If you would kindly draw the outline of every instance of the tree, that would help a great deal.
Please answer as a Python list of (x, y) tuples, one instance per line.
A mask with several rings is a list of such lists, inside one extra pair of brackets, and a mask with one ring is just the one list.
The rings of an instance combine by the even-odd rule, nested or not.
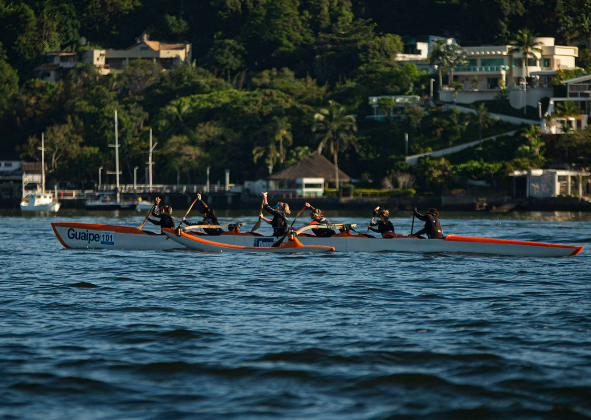
[(439, 77), (439, 87), (443, 86), (442, 79), (443, 70), (448, 64), (447, 57), (445, 53), (445, 48), (446, 44), (444, 40), (436, 40), (430, 53), (428, 59), (430, 65), (437, 66), (437, 69)]
[(543, 43), (536, 41), (536, 37), (532, 31), (528, 29), (524, 29), (518, 31), (514, 39), (510, 41), (510, 45), (514, 47), (509, 50), (510, 54), (518, 53), (522, 53), (522, 66), (524, 70), (525, 80), (526, 81), (528, 74), (528, 69), (529, 65), (528, 58), (530, 55), (537, 59), (536, 53), (542, 54), (542, 47)]
[(162, 66), (157, 62), (153, 62), (151, 61), (138, 59), (130, 62), (131, 63), (125, 66), (123, 74), (132, 95), (142, 95), (148, 87), (156, 83), (163, 70)]
[(454, 81), (454, 76), (453, 72), (456, 67), (464, 67), (469, 65), (468, 54), (466, 50), (465, 50), (457, 44), (453, 43), (449, 44), (446, 44), (443, 51), (445, 61), (449, 67), (450, 74), (449, 85), (453, 85)]
[(484, 103), (481, 103), (478, 107), (472, 106), (471, 108), (475, 110), (475, 114), (473, 114), (473, 122), (477, 124), (478, 126), (479, 139), (482, 144), (482, 129), (486, 128), (492, 124), (493, 120)]
[(213, 44), (206, 58), (209, 64), (214, 69), (213, 74), (217, 76), (218, 72), (225, 72), (228, 81), (230, 81), (231, 72), (238, 70), (243, 65), (243, 55), (246, 53), (244, 47), (237, 41), (230, 39), (220, 39), (221, 34), (217, 34)]
[(314, 122), (312, 130), (320, 140), (318, 147), (318, 152), (321, 152), (324, 148), (328, 148), (333, 155), (333, 161), (335, 168), (335, 179), (336, 189), (339, 190), (339, 181), (338, 154), (340, 150), (344, 150), (350, 146), (355, 146), (356, 140), (354, 133), (357, 131), (357, 127), (355, 117), (347, 113), (346, 108), (337, 102), (330, 100), (327, 108), (322, 108), (314, 116)]
[(290, 146), (293, 141), (293, 136), (291, 132), (291, 125), (287, 117), (280, 117), (274, 116), (272, 122), (273, 138), (276, 143), (279, 143), (279, 161), (283, 164), (285, 157), (285, 153), (284, 146)]

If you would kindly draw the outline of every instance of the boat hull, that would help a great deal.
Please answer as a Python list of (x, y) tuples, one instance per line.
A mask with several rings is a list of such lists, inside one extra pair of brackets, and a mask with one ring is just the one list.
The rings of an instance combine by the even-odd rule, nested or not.
[[(171, 229), (163, 229), (163, 233), (176, 242), (186, 247), (204, 252), (253, 252), (276, 253), (321, 253), (332, 252), (336, 249), (332, 246), (314, 245), (303, 245), (297, 238), (285, 240), (281, 245), (276, 247), (264, 246), (245, 246), (237, 245), (210, 240), (210, 238), (218, 238), (209, 236), (199, 236), (191, 235), (181, 232), (180, 234)], [(239, 236), (237, 235), (223, 235), (226, 236)]]
[[(364, 235), (338, 235), (326, 238), (304, 235), (299, 235), (298, 238), (303, 245), (317, 245), (334, 247), (337, 252), (402, 252), (425, 253), (440, 253), (444, 252), (478, 254), (489, 254), (530, 257), (559, 257), (576, 255), (582, 251), (583, 247), (567, 245), (485, 238), (470, 237), (450, 235), (443, 239), (422, 239), (411, 236), (399, 236), (392, 238), (380, 238)], [(271, 247), (277, 238), (242, 234), (235, 235), (207, 236), (208, 241), (220, 244), (249, 247)], [(210, 250), (202, 242), (191, 240), (185, 240), (173, 234), (169, 237), (189, 248), (204, 251)]]
[(126, 204), (122, 203), (112, 203), (108, 204), (104, 203), (95, 203), (91, 202), (85, 204), (85, 209), (88, 210), (133, 210), (137, 208), (135, 203)]
[(70, 222), (56, 222), (51, 224), (55, 235), (65, 248), (72, 249), (118, 249), (141, 250), (167, 250), (184, 248), (183, 246), (176, 242), (169, 239), (164, 235), (160, 233), (141, 230), (135, 227), (131, 227), (114, 225)]
[(58, 212), (60, 208), (61, 204), (53, 199), (53, 197), (48, 195), (30, 195), (27, 200), (23, 200), (20, 204), (21, 211), (26, 212)]

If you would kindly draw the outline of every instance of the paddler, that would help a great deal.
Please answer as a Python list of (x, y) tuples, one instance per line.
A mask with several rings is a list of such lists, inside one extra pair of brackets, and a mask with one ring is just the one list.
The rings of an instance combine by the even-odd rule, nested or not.
[[(385, 238), (390, 238), (396, 236), (393, 224), (389, 219), (389, 210), (385, 209), (380, 209), (379, 206), (374, 209), (373, 216), (369, 225), (368, 229), (381, 234)], [(376, 216), (378, 218), (376, 221)]]
[[(161, 201), (160, 197), (155, 197), (155, 205), (152, 211), (152, 213), (148, 219), (153, 224), (161, 226), (161, 228), (168, 228), (175, 229), (175, 224), (174, 219), (172, 216), (172, 207), (168, 205), (165, 205), (161, 207), (159, 205)], [(152, 216), (158, 219), (158, 220), (151, 219)]]
[[(207, 205), (202, 199), (201, 193), (197, 193), (197, 199), (201, 205), (201, 212), (203, 219), (202, 221), (195, 223), (188, 222), (184, 216), (181, 222), (189, 226), (194, 225), (219, 225), (217, 217), (214, 210)], [(224, 231), (220, 228), (204, 228), (203, 231), (207, 234), (213, 236), (220, 236)]]
[[(310, 223), (312, 225), (325, 224), (329, 225), (331, 223), (324, 216), (321, 210), (311, 205), (310, 203), (306, 202), (304, 206), (310, 209), (310, 218), (312, 219)], [(313, 228), (312, 231), (316, 236), (321, 237), (329, 237), (335, 235), (336, 233), (334, 230), (326, 228)]]
[(262, 192), (263, 200), (263, 207), (269, 214), (273, 215), (273, 219), (265, 218), (261, 212), (259, 216), (261, 220), (263, 220), (267, 223), (271, 224), (273, 228), (273, 235), (277, 237), (282, 236), (287, 232), (288, 226), (288, 221), (286, 215), (291, 213), (289, 207), (288, 203), (278, 202), (275, 206), (271, 207), (268, 203), (267, 198), (267, 192)]
[(442, 232), (442, 228), (440, 223), (438, 219), (438, 212), (436, 208), (431, 208), (424, 214), (418, 213), (417, 208), (413, 208), (414, 216), (420, 220), (425, 221), (425, 225), (423, 229), (413, 234), (413, 236), (419, 237), (423, 234), (426, 234), (429, 239), (442, 239), (444, 236)]

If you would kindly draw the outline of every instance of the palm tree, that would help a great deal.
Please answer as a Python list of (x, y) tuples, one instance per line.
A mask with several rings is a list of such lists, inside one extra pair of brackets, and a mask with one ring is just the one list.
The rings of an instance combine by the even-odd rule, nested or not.
[(476, 111), (473, 117), (473, 121), (478, 124), (480, 142), (482, 143), (482, 129), (487, 127), (491, 125), (493, 121), (491, 116), (489, 112), (484, 103), (480, 103), (479, 107), (471, 106)]
[(273, 168), (276, 160), (278, 159), (280, 155), (276, 147), (274, 142), (269, 143), (271, 144), (265, 145), (261, 145), (257, 146), (252, 150), (253, 158), (253, 162), (256, 163), (259, 158), (265, 156), (265, 161), (268, 165), (270, 175), (273, 171)]
[(436, 40), (434, 45), (428, 58), (429, 64), (437, 67), (439, 78), (439, 89), (442, 85), (442, 76), (443, 68), (448, 64), (446, 60), (445, 49), (445, 45), (446, 45), (444, 40)]
[(272, 121), (272, 125), (273, 135), (274, 141), (279, 143), (279, 160), (282, 165), (284, 161), (285, 155), (284, 146), (290, 146), (293, 141), (293, 136), (291, 132), (291, 125), (287, 117), (279, 117), (275, 116)]
[(543, 43), (536, 41), (536, 37), (532, 31), (528, 29), (523, 30), (519, 30), (514, 39), (509, 44), (514, 47), (508, 51), (511, 53), (522, 53), (522, 66), (524, 69), (524, 78), (527, 84), (528, 70), (528, 58), (530, 55), (536, 59), (536, 53), (542, 53), (542, 47)]
[(453, 90), (452, 99), (452, 101), (455, 105), (457, 97), (457, 96), (460, 91), (464, 91), (464, 89), (463, 84), (462, 84), (458, 82), (452, 82), (451, 85), (450, 85)]
[[(562, 118), (566, 120), (577, 119), (581, 119), (581, 112), (580, 108), (576, 105), (574, 101), (562, 101), (556, 104), (556, 111), (554, 115), (559, 118)], [(563, 128), (563, 132), (567, 133), (572, 130), (572, 126), (567, 123)]]
[(546, 144), (541, 140), (541, 127), (538, 125), (530, 125), (521, 135), (528, 140), (530, 149), (532, 153), (536, 157), (540, 155), (541, 148)]
[(356, 140), (354, 133), (357, 131), (357, 127), (355, 117), (349, 114), (344, 106), (334, 101), (330, 100), (328, 103), (328, 108), (322, 108), (314, 116), (314, 123), (311, 130), (315, 132), (320, 140), (318, 147), (319, 154), (327, 146), (333, 155), (333, 161), (335, 168), (335, 177), (336, 189), (339, 190), (339, 181), (338, 154), (341, 149), (343, 150), (350, 146), (355, 146)]

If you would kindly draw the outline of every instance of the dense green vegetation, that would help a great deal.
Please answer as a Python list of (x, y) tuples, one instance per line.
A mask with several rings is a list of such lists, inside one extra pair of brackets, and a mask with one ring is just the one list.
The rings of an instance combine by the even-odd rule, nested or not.
[[(98, 168), (113, 162), (113, 113), (118, 110), (123, 180), (130, 183), (134, 166), (145, 167), (150, 128), (156, 141), (156, 182), (204, 182), (205, 167), (210, 166), (213, 180), (222, 179), (224, 170), (230, 168), (233, 183), (259, 177), (292, 163), (321, 146), (328, 157), (367, 187), (420, 188), (434, 190), (448, 187), (454, 175), (484, 177), (518, 166), (542, 164), (543, 147), (530, 147), (533, 140), (520, 137), (508, 140), (503, 154), (487, 153), (452, 164), (447, 159), (426, 159), (412, 171), (403, 161), (407, 132), (409, 154), (420, 153), (506, 131), (508, 127), (487, 117), (487, 107), (479, 109), (479, 116), (410, 107), (380, 122), (364, 118), (373, 112), (367, 101), (371, 95), (428, 94), (430, 75), (411, 65), (400, 66), (394, 59), (402, 50), (403, 37), (429, 34), (456, 37), (464, 45), (510, 42), (523, 28), (567, 42), (591, 36), (591, 1), (492, 0), (484, 2), (456, 0), (379, 1), (375, 0), (213, 0), (209, 1), (125, 0), (57, 0), (0, 2), (0, 152), (37, 160), (41, 132), (45, 133), (48, 163), (53, 181), (85, 182), (97, 178)], [(138, 61), (129, 65), (121, 75), (100, 76), (92, 66), (80, 63), (61, 84), (49, 83), (33, 78), (33, 69), (42, 64), (47, 51), (82, 51), (95, 45), (104, 48), (127, 48), (145, 31), (155, 40), (192, 42), (194, 62), (163, 74), (158, 64)], [(342, 109), (338, 140), (328, 134), (333, 109)], [(564, 159), (565, 151), (557, 146), (547, 161)], [(585, 136), (569, 141), (578, 146), (588, 140)], [(389, 105), (380, 103), (380, 112), (388, 112)], [(583, 157), (578, 164), (590, 164)], [(90, 45), (80, 44), (83, 36)], [(345, 122), (353, 114), (355, 122)]]

